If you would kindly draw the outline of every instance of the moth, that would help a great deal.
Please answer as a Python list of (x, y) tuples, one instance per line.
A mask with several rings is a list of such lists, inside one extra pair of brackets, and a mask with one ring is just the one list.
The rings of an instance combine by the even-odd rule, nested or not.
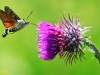
[(0, 18), (5, 28), (4, 33), (3, 32), (2, 37), (6, 37), (8, 34), (9, 33), (11, 32), (12, 33), (16, 32), (23, 28), (31, 22), (27, 21), (27, 20), (32, 13), (33, 11), (30, 13), (26, 20), (22, 19), (18, 16), (17, 16), (15, 12), (7, 6), (5, 6), (4, 9), (4, 11), (0, 9)]

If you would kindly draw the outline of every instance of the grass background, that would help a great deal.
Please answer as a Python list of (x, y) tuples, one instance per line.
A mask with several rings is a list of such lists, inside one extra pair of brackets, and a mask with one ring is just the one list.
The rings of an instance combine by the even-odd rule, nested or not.
[[(88, 51), (85, 51), (85, 56), (87, 60), (82, 59), (84, 60), (82, 62), (78, 61), (76, 62), (78, 63), (71, 65), (73, 66), (67, 65), (63, 62), (65, 61), (56, 56), (56, 57), (54, 60), (50, 61), (45, 61), (39, 58), (38, 55), (37, 50), (38, 52), (37, 43), (37, 31), (36, 29), (37, 27), (30, 24), (31, 25), (29, 25), (23, 29), (13, 34), (10, 34), (5, 38), (0, 37), (0, 75), (100, 75), (100, 65), (97, 61), (97, 59), (93, 58), (93, 54)], [(75, 17), (78, 15), (80, 16), (80, 23), (83, 23), (83, 26), (92, 26), (92, 27), (89, 32), (86, 33), (87, 36), (91, 36), (90, 40), (95, 43), (96, 46), (100, 49), (100, 26), (100, 1), (98, 0), (56, 0), (0, 0), (0, 9), (4, 10), (4, 6), (8, 6), (19, 15), (22, 19), (26, 19), (26, 18), (32, 10), (34, 11), (32, 15), (30, 16), (28, 20), (33, 23), (37, 24), (40, 20), (42, 20), (56, 24), (59, 19), (59, 18), (63, 16), (64, 12), (65, 12), (66, 16), (69, 13)], [(5, 28), (4, 27), (1, 21), (0, 22), (0, 34), (2, 34)]]

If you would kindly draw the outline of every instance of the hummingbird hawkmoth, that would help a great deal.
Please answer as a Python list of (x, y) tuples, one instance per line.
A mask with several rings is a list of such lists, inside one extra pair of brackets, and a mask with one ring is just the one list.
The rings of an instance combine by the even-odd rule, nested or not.
[(6, 36), (9, 32), (13, 33), (17, 31), (18, 31), (23, 28), (31, 22), (27, 21), (27, 20), (32, 13), (33, 11), (30, 13), (26, 20), (22, 19), (20, 19), (20, 17), (16, 15), (16, 13), (11, 9), (7, 6), (5, 6), (4, 9), (4, 11), (0, 9), (0, 18), (5, 28), (5, 30), (3, 34), (2, 33), (2, 37), (6, 37)]

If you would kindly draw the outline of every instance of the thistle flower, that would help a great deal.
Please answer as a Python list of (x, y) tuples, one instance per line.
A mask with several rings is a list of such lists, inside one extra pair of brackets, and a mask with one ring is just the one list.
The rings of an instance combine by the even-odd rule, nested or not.
[(69, 19), (66, 19), (65, 15), (64, 17), (63, 15), (63, 19), (62, 19), (55, 25), (44, 21), (40, 21), (38, 24), (38, 28), (37, 29), (39, 34), (38, 37), (38, 45), (39, 51), (38, 49), (39, 57), (45, 60), (50, 60), (54, 59), (57, 54), (59, 54), (60, 58), (64, 58), (66, 63), (72, 64), (73, 60), (76, 64), (76, 60), (80, 59), (82, 62), (82, 58), (84, 58), (85, 60), (84, 55), (85, 55), (83, 51), (86, 46), (89, 46), (87, 47), (92, 48), (92, 51), (94, 51), (96, 57), (100, 62), (100, 52), (99, 54), (97, 47), (96, 49), (95, 45), (90, 42), (87, 37), (84, 37), (83, 34), (89, 30), (86, 29), (90, 27), (81, 27), (81, 25), (80, 25), (78, 17), (76, 17), (76, 21), (73, 21), (73, 17), (71, 18), (69, 14)]

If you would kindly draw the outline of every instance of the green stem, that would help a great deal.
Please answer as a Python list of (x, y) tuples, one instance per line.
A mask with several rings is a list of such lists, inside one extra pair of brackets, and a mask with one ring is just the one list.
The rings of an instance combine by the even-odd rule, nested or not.
[(90, 43), (90, 45), (94, 51), (95, 52), (95, 56), (99, 61), (100, 64), (100, 52), (99, 51), (94, 44)]

